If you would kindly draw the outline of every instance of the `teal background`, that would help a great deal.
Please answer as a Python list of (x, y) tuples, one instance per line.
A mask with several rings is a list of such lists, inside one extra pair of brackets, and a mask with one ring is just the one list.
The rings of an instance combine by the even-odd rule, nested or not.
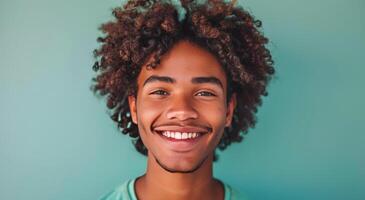
[[(246, 0), (239, 3), (263, 21), (263, 31), (271, 40), (270, 46), (275, 62), (277, 73), (269, 88), (269, 96), (265, 98), (258, 114), (258, 124), (247, 136), (243, 143), (233, 145), (222, 154), (214, 169), (214, 175), (256, 200), (347, 199), (356, 200), (365, 199), (365, 151), (364, 110), (365, 95), (364, 91), (365, 23), (365, 2), (361, 0), (309, 0), (303, 1), (281, 0)], [(0, 0), (0, 11), (0, 199), (74, 200), (95, 199), (109, 191), (118, 184), (143, 173), (145, 169), (145, 158), (137, 153), (127, 137), (118, 133), (117, 129), (108, 116), (104, 100), (99, 100), (88, 90), (94, 73), (91, 68), (93, 63), (92, 50), (100, 45), (95, 40), (101, 33), (96, 29), (100, 24), (111, 19), (111, 8), (121, 4), (116, 0), (81, 0), (77, 1), (67, 0)]]

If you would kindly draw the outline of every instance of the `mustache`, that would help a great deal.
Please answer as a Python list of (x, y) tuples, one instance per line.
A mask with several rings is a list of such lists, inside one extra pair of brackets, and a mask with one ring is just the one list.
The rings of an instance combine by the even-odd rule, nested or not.
[(191, 121), (189, 122), (172, 122), (160, 123), (152, 125), (152, 129), (153, 131), (156, 127), (165, 126), (171, 126), (188, 127), (198, 127), (206, 130), (211, 133), (212, 129), (210, 126), (197, 122)]

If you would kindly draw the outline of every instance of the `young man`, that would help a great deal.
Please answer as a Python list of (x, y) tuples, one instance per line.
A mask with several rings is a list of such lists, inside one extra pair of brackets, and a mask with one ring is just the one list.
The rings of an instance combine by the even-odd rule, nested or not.
[(98, 39), (104, 45), (95, 52), (95, 57), (101, 57), (100, 62), (96, 62), (93, 70), (101, 72), (94, 80), (93, 91), (108, 96), (107, 106), (115, 111), (111, 116), (123, 133), (135, 138), (134, 143), (136, 150), (147, 156), (147, 169), (144, 175), (127, 181), (102, 198), (109, 200), (115, 199), (170, 200), (190, 199), (194, 200), (209, 199), (215, 200), (246, 199), (227, 184), (213, 177), (212, 166), (217, 159), (215, 153), (216, 148), (223, 150), (233, 142), (240, 142), (249, 128), (255, 125), (255, 113), (261, 102), (261, 95), (267, 95), (266, 86), (274, 72), (270, 52), (264, 47), (268, 40), (256, 29), (262, 25), (241, 8), (235, 8), (234, 4), (216, 0), (200, 4), (193, 1), (181, 1), (180, 15), (178, 11), (179, 5), (175, 5), (168, 1), (139, 1), (129, 1), (123, 8), (116, 8), (113, 12), (118, 21), (103, 24), (101, 28), (107, 35)]

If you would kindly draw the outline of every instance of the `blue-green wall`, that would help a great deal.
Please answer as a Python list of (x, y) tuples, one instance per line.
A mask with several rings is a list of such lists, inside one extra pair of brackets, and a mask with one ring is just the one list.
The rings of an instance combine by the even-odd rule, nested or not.
[[(270, 46), (276, 65), (277, 73), (270, 86), (268, 96), (258, 114), (258, 124), (247, 136), (243, 143), (234, 145), (221, 154), (219, 163), (215, 164), (215, 175), (240, 190), (244, 191), (253, 199), (261, 200), (342, 199), (365, 199), (365, 132), (363, 127), (365, 120), (364, 60), (365, 56), (365, 0), (308, 0), (304, 1), (282, 0), (247, 0), (239, 2), (263, 21), (264, 32), (271, 40)], [(93, 63), (92, 50), (98, 46), (96, 39), (101, 33), (96, 29), (101, 23), (111, 19), (111, 8), (120, 4), (118, 0), (81, 0), (77, 1), (67, 0), (0, 0), (0, 199), (88, 200), (95, 199), (126, 179), (142, 174), (145, 168), (145, 158), (135, 152), (128, 138), (118, 133), (116, 127), (108, 117), (104, 101), (96, 99), (88, 89), (94, 74), (91, 68)]]

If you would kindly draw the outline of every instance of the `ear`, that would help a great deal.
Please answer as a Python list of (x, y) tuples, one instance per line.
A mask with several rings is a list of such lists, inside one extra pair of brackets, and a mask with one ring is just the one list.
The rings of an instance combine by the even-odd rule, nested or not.
[(236, 93), (233, 93), (229, 102), (227, 106), (226, 121), (226, 122), (225, 126), (228, 127), (231, 125), (232, 120), (234, 112), (234, 110), (236, 106)]
[(128, 100), (129, 104), (130, 112), (132, 119), (132, 120), (136, 125), (137, 123), (137, 115), (136, 102), (137, 104), (135, 96), (131, 95), (129, 97), (128, 95)]

